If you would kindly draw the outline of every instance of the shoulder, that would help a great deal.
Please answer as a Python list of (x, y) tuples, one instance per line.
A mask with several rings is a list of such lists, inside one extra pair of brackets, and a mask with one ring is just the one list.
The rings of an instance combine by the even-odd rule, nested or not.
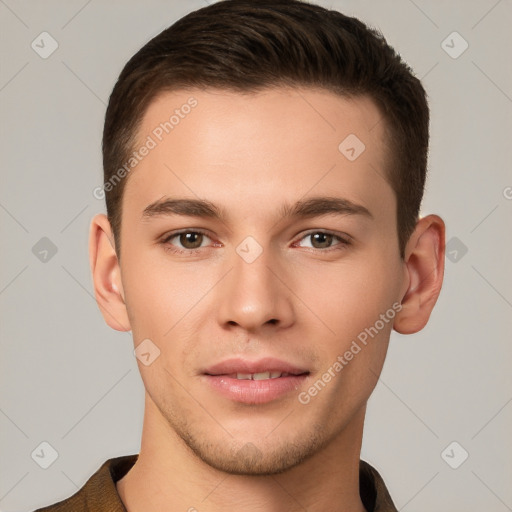
[(125, 512), (125, 511), (116, 489), (115, 483), (126, 474), (133, 465), (139, 456), (135, 454), (118, 457), (106, 460), (102, 465), (75, 494), (64, 500), (49, 506), (37, 509), (33, 512), (88, 512), (92, 510), (99, 512), (101, 511), (110, 512)]

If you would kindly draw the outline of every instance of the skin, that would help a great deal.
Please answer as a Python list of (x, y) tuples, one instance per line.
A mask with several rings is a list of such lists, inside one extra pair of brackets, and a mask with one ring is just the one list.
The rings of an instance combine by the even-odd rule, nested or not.
[[(444, 270), (444, 223), (436, 214), (421, 218), (409, 240), (404, 259), (400, 258), (396, 220), (396, 196), (384, 177), (388, 153), (384, 124), (375, 103), (368, 97), (347, 99), (322, 90), (274, 88), (253, 95), (218, 90), (165, 92), (151, 103), (139, 131), (140, 142), (193, 95), (199, 104), (128, 175), (123, 201), (120, 261), (117, 256), (107, 217), (99, 213), (91, 223), (90, 258), (96, 298), (107, 324), (115, 330), (132, 330), (135, 346), (148, 337), (161, 353), (148, 367), (138, 361), (146, 395), (142, 441), (138, 462), (116, 486), (128, 512), (144, 510), (174, 511), (266, 510), (365, 511), (359, 496), (359, 461), (366, 404), (382, 370), (392, 328), (406, 335), (424, 328), (439, 294)], [(201, 370), (234, 355), (252, 359), (273, 356), (309, 370), (303, 387), (267, 404), (256, 405), (240, 404), (220, 395), (203, 382)], [(402, 309), (307, 405), (298, 402), (298, 394), (309, 389), (362, 332), (395, 304), (402, 304)], [(307, 218), (282, 218), (281, 205), (322, 196), (344, 198), (367, 209), (371, 214), (325, 214)], [(225, 211), (223, 220), (181, 215), (142, 216), (145, 207), (163, 198), (206, 199)], [(349, 161), (337, 148), (348, 134), (355, 134), (367, 147), (355, 161)], [(178, 236), (164, 241), (174, 230), (201, 229), (207, 232), (195, 254), (185, 253), (192, 245)], [(248, 264), (235, 249), (248, 236), (253, 236), (263, 251), (256, 260)], [(351, 240), (348, 245), (335, 238), (310, 236), (320, 229)]]

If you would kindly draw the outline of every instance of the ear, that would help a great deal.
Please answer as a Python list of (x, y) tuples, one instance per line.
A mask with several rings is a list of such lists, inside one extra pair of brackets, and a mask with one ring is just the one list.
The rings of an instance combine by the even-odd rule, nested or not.
[(420, 331), (427, 323), (431, 313), (440, 293), (444, 274), (445, 248), (445, 225), (442, 219), (436, 215), (429, 215), (420, 219), (406, 246), (405, 253), (405, 264), (408, 275), (408, 285), (402, 300), (402, 308), (395, 318), (393, 328), (401, 334), (410, 334)]
[(112, 328), (119, 331), (127, 331), (131, 329), (125, 302), (119, 263), (115, 249), (114, 239), (109, 221), (106, 215), (98, 214), (91, 220), (89, 239), (89, 257), (95, 293), (96, 300), (106, 323)]

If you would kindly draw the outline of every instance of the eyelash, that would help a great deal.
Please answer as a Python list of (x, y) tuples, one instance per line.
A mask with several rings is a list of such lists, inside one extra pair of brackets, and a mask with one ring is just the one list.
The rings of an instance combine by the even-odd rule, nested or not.
[[(179, 231), (173, 232), (167, 235), (161, 242), (165, 247), (165, 250), (177, 254), (195, 255), (206, 247), (202, 247), (194, 249), (182, 249), (174, 247), (169, 241), (182, 234), (193, 233), (201, 234), (209, 238), (211, 238), (208, 233), (200, 229), (185, 229)], [(333, 232), (325, 230), (311, 230), (303, 235), (298, 241), (299, 242), (311, 235), (319, 233), (331, 235), (340, 242), (331, 247), (325, 249), (311, 248), (305, 248), (315, 252), (319, 251), (324, 253), (336, 250), (343, 250), (352, 243), (348, 234), (345, 238)]]

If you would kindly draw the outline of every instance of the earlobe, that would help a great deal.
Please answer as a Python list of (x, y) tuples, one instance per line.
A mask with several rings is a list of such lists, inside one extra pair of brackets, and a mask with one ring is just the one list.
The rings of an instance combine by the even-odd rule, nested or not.
[(89, 240), (89, 258), (96, 300), (106, 323), (112, 328), (119, 331), (129, 331), (131, 327), (128, 317), (118, 258), (116, 253), (112, 231), (107, 216), (103, 214), (98, 214), (91, 221)]
[(428, 215), (418, 221), (415, 229), (408, 242), (405, 255), (405, 264), (409, 279), (407, 289), (402, 300), (402, 309), (395, 318), (394, 329), (401, 334), (410, 334), (420, 331), (426, 324), (440, 293), (444, 274), (445, 238), (445, 226), (443, 220), (438, 215)]

